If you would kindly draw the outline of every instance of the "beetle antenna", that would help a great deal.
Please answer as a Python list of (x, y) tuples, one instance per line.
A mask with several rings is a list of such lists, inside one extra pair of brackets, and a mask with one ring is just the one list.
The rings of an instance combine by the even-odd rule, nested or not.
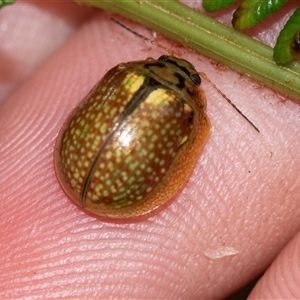
[(219, 94), (221, 94), (224, 99), (240, 114), (255, 130), (260, 133), (259, 129), (255, 126), (253, 122), (248, 119), (236, 106), (219, 88), (209, 79), (205, 73), (201, 72), (199, 72), (200, 76), (206, 80)]
[(133, 30), (122, 23), (113, 18), (110, 18), (111, 22), (112, 21), (121, 27), (130, 32), (141, 39), (150, 43), (160, 48), (161, 48), (166, 51), (172, 56), (174, 55), (174, 52), (171, 50), (167, 48), (160, 44), (159, 44), (152, 40)]

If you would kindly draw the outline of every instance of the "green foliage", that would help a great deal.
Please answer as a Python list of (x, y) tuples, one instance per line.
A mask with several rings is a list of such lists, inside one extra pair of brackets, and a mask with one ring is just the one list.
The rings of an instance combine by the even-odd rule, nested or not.
[(282, 7), (283, 4), (285, 4), (286, 0), (244, 0), (240, 5), (233, 15), (232, 22), (233, 27), (238, 30), (242, 30), (248, 28), (253, 27), (264, 19), (268, 17), (273, 13)]
[(278, 36), (276, 44), (274, 48), (273, 58), (277, 63), (284, 64), (288, 62), (294, 58), (294, 57), (300, 53), (300, 8), (299, 6), (287, 22), (282, 30)]
[[(286, 2), (286, 0), (243, 0), (242, 2), (233, 15), (232, 24), (235, 29), (240, 30), (253, 27), (282, 7)], [(278, 36), (276, 44), (273, 50), (273, 58), (276, 63), (281, 64), (286, 64), (295, 58), (300, 52), (300, 10), (298, 8), (288, 21)], [(211, 12), (229, 6), (230, 2), (234, 2), (236, 1), (224, 0), (208, 1), (203, 0), (203, 6), (206, 11)]]
[(214, 12), (221, 9), (228, 7), (232, 4), (238, 1), (236, 0), (213, 0), (215, 1), (209, 0), (203, 0), (202, 5), (207, 12)]

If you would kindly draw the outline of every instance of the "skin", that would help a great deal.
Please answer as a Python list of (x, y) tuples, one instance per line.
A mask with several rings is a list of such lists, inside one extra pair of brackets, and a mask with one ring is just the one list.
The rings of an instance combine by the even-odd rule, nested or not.
[[(227, 296), (267, 270), (250, 295), (248, 299), (300, 298), (299, 234), (300, 222), (299, 198), (300, 186), (299, 172), (300, 158), (300, 108), (298, 104), (230, 70), (224, 70), (197, 54), (193, 54), (182, 47), (171, 46), (176, 55), (186, 58), (207, 75), (260, 129), (260, 135), (230, 107), (221, 96), (204, 81), (202, 86), (208, 98), (207, 110), (212, 126), (212, 133), (189, 180), (182, 190), (160, 209), (145, 217), (129, 222), (116, 222), (102, 219), (85, 213), (68, 199), (58, 184), (53, 167), (53, 150), (55, 138), (67, 115), (107, 70), (121, 62), (160, 56), (163, 51), (138, 39), (112, 23), (104, 13), (66, 2), (58, 4), (20, 2), (1, 10), (0, 50), (1, 56), (0, 162), (1, 237), (0, 244), (0, 298), (128, 298), (220, 299)], [(273, 24), (263, 37), (269, 42), (278, 28)], [(128, 22), (134, 29), (149, 36), (149, 32)], [(6, 30), (4, 24), (11, 26)]]

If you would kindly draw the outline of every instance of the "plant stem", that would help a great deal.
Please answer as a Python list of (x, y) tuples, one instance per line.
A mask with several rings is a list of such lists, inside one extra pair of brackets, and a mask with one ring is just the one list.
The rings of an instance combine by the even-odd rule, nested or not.
[(144, 25), (154, 30), (195, 50), (200, 53), (221, 63), (239, 72), (247, 74), (267, 86), (288, 96), (300, 101), (300, 62), (294, 61), (285, 66), (277, 65), (272, 59), (273, 52), (270, 47), (224, 25), (177, 1), (137, 0), (124, 1), (118, 0), (78, 0), (76, 1), (107, 10), (119, 14)]

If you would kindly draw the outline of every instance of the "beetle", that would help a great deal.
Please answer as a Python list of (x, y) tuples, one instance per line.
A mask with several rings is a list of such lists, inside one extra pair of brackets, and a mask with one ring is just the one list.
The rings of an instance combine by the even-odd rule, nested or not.
[(209, 120), (205, 112), (206, 100), (204, 91), (200, 88), (201, 78), (192, 64), (185, 60), (174, 56), (163, 55), (157, 59), (149, 58), (143, 61), (122, 63), (111, 69), (94, 87), (91, 91), (73, 111), (64, 124), (56, 140), (54, 155), (54, 162), (57, 178), (64, 191), (75, 203), (91, 213), (107, 218), (129, 218), (141, 216), (157, 208), (168, 200), (183, 186), (191, 172), (210, 133), (211, 128)]

